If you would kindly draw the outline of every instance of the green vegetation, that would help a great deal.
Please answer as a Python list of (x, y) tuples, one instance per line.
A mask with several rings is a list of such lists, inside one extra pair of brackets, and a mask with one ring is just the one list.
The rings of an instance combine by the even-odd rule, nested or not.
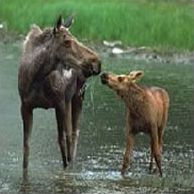
[(71, 31), (79, 38), (98, 41), (105, 40), (120, 40), (131, 46), (148, 46), (158, 48), (167, 49), (194, 50), (194, 5), (191, 0), (120, 0), (56, 0), (7, 0), (0, 0), (0, 23), (6, 23), (8, 30), (20, 33), (26, 33), (29, 29), (30, 24), (35, 23), (43, 27), (52, 25), (59, 14), (67, 15), (72, 13), (76, 14), (75, 23)]

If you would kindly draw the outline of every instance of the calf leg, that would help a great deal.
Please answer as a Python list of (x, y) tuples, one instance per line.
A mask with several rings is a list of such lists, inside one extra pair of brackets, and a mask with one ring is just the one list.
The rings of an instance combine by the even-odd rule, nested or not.
[(158, 142), (160, 146), (160, 151), (162, 155), (163, 149), (163, 138), (164, 130), (166, 126), (168, 115), (168, 108), (164, 107), (164, 111), (165, 110), (163, 114), (162, 124), (161, 125), (158, 129)]
[(151, 154), (150, 163), (149, 170), (150, 172), (150, 174), (153, 168), (153, 156), (154, 158), (153, 150), (153, 146), (152, 142), (150, 146), (151, 152), (150, 156)]
[(161, 155), (163, 151), (163, 128), (159, 128), (158, 135), (158, 142), (160, 150)]
[(153, 149), (153, 155), (156, 162), (156, 164), (159, 170), (160, 176), (162, 176), (161, 161), (161, 156), (160, 147), (158, 141), (158, 134), (156, 128), (152, 130), (151, 139), (151, 144), (153, 145), (151, 145)]
[(28, 163), (30, 148), (30, 141), (32, 128), (33, 118), (32, 109), (22, 104), (21, 109), (21, 114), (23, 122), (23, 173), (24, 177), (26, 177), (28, 173)]
[(163, 113), (163, 117), (161, 125), (158, 130), (159, 141), (161, 153), (162, 155), (163, 149), (163, 138), (164, 130), (166, 126), (168, 117), (169, 102), (169, 98), (168, 100), (167, 98), (166, 103), (163, 103), (163, 108), (164, 112)]
[[(158, 140), (159, 148), (161, 156), (162, 156), (163, 150), (163, 139), (164, 129), (166, 126), (168, 114), (168, 108), (165, 107), (164, 110), (166, 111), (164, 111), (162, 123), (160, 127), (158, 127)], [(160, 174), (161, 176), (161, 173)]]
[(121, 171), (121, 174), (124, 175), (126, 170), (127, 169), (129, 165), (132, 152), (134, 142), (134, 138), (132, 133), (131, 132), (127, 135), (126, 140), (126, 148), (124, 156), (123, 163)]
[[(160, 154), (160, 159), (162, 157), (163, 149), (163, 140), (164, 126), (160, 127), (158, 129), (158, 147)], [(160, 169), (160, 174), (162, 177), (162, 172)]]

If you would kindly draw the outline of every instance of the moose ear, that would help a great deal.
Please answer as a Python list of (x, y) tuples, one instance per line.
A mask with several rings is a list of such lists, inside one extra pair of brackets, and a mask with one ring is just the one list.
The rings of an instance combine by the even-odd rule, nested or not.
[(135, 83), (137, 81), (138, 81), (143, 77), (144, 73), (143, 71), (133, 71), (128, 74), (130, 75), (128, 75), (130, 80)]
[(68, 29), (70, 28), (74, 21), (74, 17), (75, 16), (72, 15), (68, 16), (63, 25), (64, 25), (65, 28)]
[(54, 27), (53, 32), (55, 35), (56, 33), (60, 28), (63, 24), (64, 22), (61, 15), (60, 15), (57, 20)]
[(55, 27), (58, 29), (61, 27), (61, 24), (62, 26), (64, 22), (62, 16), (60, 14), (56, 23)]

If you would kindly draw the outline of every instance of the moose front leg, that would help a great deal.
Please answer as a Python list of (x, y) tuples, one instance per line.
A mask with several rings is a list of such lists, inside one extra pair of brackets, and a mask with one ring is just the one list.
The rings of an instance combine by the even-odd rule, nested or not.
[(71, 101), (65, 103), (63, 103), (59, 105), (56, 109), (56, 113), (58, 132), (58, 140), (61, 152), (63, 162), (64, 170), (67, 166), (69, 161), (70, 163), (71, 159), (71, 152), (72, 132), (72, 124)]
[(72, 156), (72, 160), (74, 160), (76, 156), (77, 150), (78, 141), (79, 137), (79, 131), (78, 127), (80, 115), (82, 107), (82, 99), (83, 97), (79, 95), (75, 95), (72, 100), (72, 151), (71, 149)]
[(72, 159), (72, 155), (71, 151), (72, 147), (72, 105), (71, 101), (70, 101), (66, 103), (65, 110), (65, 130), (66, 134), (67, 150), (67, 157), (69, 163)]
[(65, 127), (65, 122), (64, 118), (65, 116), (65, 112), (64, 107), (62, 108), (57, 108), (55, 109), (56, 113), (57, 124), (58, 134), (58, 141), (62, 157), (64, 170), (66, 168), (68, 163), (67, 162), (67, 153), (65, 132), (64, 125)]
[(31, 109), (23, 104), (22, 103), (21, 110), (21, 114), (23, 122), (23, 178), (27, 178), (28, 172), (28, 164), (30, 148), (30, 142), (32, 127), (33, 120), (33, 116), (32, 109)]

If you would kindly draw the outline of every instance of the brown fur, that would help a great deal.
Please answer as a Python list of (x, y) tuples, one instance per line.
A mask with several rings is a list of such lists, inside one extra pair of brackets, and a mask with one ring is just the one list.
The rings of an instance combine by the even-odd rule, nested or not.
[(149, 133), (151, 140), (151, 152), (150, 171), (152, 170), (153, 162), (153, 157), (154, 157), (159, 170), (161, 177), (162, 175), (161, 162), (161, 158), (163, 143), (163, 137), (164, 129), (166, 125), (168, 114), (169, 102), (169, 98), (168, 94), (164, 89), (156, 87), (143, 87), (136, 84), (136, 81), (140, 79), (143, 75), (143, 71), (134, 71), (126, 75), (117, 75), (105, 73), (101, 75), (102, 83), (106, 84), (112, 89), (116, 91), (119, 96), (123, 99), (126, 105), (127, 110), (126, 117), (126, 149), (125, 153), (121, 172), (124, 174), (130, 163), (129, 156), (131, 154), (134, 142), (134, 135), (140, 132)]
[(72, 36), (68, 29), (73, 20), (70, 16), (64, 24), (61, 17), (60, 17), (53, 29), (49, 28), (42, 31), (38, 26), (34, 26), (28, 34), (24, 43), (18, 78), (18, 87), (21, 100), (21, 112), (23, 121), (24, 141), (23, 167), (25, 175), (27, 173), (29, 152), (30, 148), (30, 139), (32, 127), (33, 111), (34, 108), (55, 108), (58, 130), (58, 140), (62, 156), (64, 169), (75, 156), (79, 132), (78, 128), (77, 130), (79, 117), (81, 111), (84, 92), (79, 92), (83, 90), (86, 79), (91, 76), (99, 74), (101, 67), (100, 60), (97, 54), (77, 41), (75, 37)]

